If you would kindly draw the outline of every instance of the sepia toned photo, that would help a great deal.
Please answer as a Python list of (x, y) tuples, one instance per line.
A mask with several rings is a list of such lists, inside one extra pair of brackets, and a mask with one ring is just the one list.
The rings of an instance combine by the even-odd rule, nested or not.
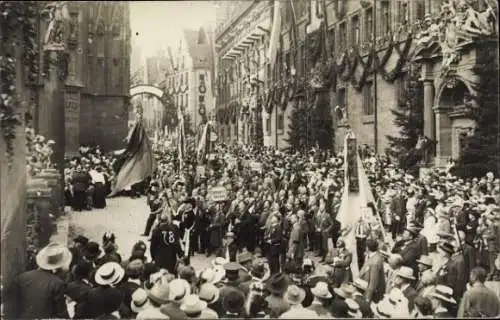
[(0, 206), (1, 220), (0, 313), (2, 319), (344, 319), (500, 318), (500, 117), (498, 0), (181, 0), (177, 1), (0, 1)]

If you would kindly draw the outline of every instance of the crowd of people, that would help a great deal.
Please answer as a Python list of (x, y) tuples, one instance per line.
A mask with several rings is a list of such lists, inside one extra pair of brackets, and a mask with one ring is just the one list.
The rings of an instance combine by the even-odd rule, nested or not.
[[(433, 169), (417, 178), (393, 165), (390, 158), (376, 155), (367, 149), (362, 151), (363, 164), (373, 190), (374, 201), (367, 204), (373, 217), (360, 219), (355, 227), (356, 251), (346, 246), (346, 230), (336, 218), (340, 207), (344, 183), (344, 156), (316, 151), (297, 153), (268, 149), (238, 148), (219, 145), (204, 166), (186, 165), (180, 168), (174, 152), (164, 152), (157, 156), (158, 167), (145, 190), (150, 211), (144, 232), (149, 241), (138, 241), (129, 256), (123, 259), (117, 251), (113, 234), (104, 234), (101, 244), (79, 235), (70, 249), (54, 242), (37, 254), (38, 269), (22, 273), (17, 280), (18, 309), (17, 316), (21, 318), (132, 318), (142, 319), (239, 318), (409, 318), (500, 317), (500, 211), (499, 207), (500, 181), (491, 174), (481, 179), (458, 179), (445, 170)], [(195, 253), (210, 257), (212, 267), (195, 271), (189, 260)], [(355, 262), (360, 272), (353, 272), (351, 267)], [(107, 168), (112, 167), (112, 161), (104, 162)]]

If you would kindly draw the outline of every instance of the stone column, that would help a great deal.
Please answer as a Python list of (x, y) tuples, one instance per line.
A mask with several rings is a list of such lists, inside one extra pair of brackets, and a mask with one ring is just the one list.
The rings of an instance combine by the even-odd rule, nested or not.
[(447, 108), (435, 108), (436, 124), (437, 145), (436, 146), (436, 166), (441, 167), (445, 166), (449, 157), (451, 157), (451, 145), (452, 141), (451, 136), (451, 120), (448, 115), (449, 109)]
[[(64, 97), (65, 87), (65, 81), (67, 73), (67, 52), (63, 46), (49, 44), (43, 48), (48, 57), (46, 61), (48, 65), (47, 79), (45, 83), (46, 107), (50, 111), (47, 132), (47, 139), (55, 140), (53, 160), (60, 175), (60, 185), (64, 186), (64, 161), (66, 140), (65, 137), (65, 101)], [(62, 200), (63, 194), (60, 195)]]
[[(436, 124), (434, 112), (433, 108), (435, 91), (434, 90), (434, 86), (433, 81), (429, 79), (425, 79), (423, 82), (424, 88), (424, 135), (433, 140), (437, 139), (436, 138), (435, 128)], [(432, 150), (428, 152), (428, 156), (425, 160), (427, 163), (431, 161), (431, 156), (435, 155)]]

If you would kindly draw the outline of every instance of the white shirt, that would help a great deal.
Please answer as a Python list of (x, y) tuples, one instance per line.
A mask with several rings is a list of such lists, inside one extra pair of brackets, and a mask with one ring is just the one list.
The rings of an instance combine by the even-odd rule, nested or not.
[(105, 178), (103, 173), (98, 172), (95, 170), (91, 170), (89, 173), (90, 177), (91, 176), (93, 183), (99, 183), (105, 184)]

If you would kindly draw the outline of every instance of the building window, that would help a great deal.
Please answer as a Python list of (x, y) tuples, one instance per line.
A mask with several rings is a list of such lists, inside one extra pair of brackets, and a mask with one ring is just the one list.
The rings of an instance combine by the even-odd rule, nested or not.
[(383, 0), (385, 1), (381, 1), (381, 25), (380, 32), (381, 30), (381, 35), (385, 35), (389, 34), (391, 26), (390, 4), (388, 0)]
[(363, 114), (366, 115), (372, 115), (374, 114), (374, 110), (373, 105), (374, 104), (373, 99), (373, 86), (372, 82), (366, 82), (363, 87)]
[(186, 108), (188, 105), (188, 100), (189, 102), (188, 95), (186, 92), (185, 97), (185, 104)]
[(184, 97), (181, 93), (180, 98), (180, 105), (183, 106), (184, 106)]
[(338, 109), (337, 106), (335, 112), (337, 115), (337, 120), (341, 120), (339, 121), (346, 120), (348, 117), (347, 103), (347, 99), (346, 88), (340, 88), (338, 89), (337, 90), (337, 103)]
[(331, 53), (329, 54), (333, 54), (334, 51), (335, 53), (335, 29), (333, 28), (329, 30), (329, 37), (330, 47)]
[(406, 24), (406, 23), (408, 20), (408, 3), (407, 5), (406, 1), (397, 1), (397, 18), (399, 23), (402, 24)]
[(205, 99), (205, 96), (204, 95), (200, 95), (199, 98), (199, 103), (204, 103)]
[(364, 36), (364, 40), (366, 41), (370, 41), (372, 40), (373, 32), (373, 9), (371, 8), (369, 8), (365, 10), (365, 17)]
[(359, 46), (360, 42), (360, 28), (359, 17), (360, 16), (356, 15), (351, 18), (351, 28), (352, 32), (351, 37), (351, 45), (355, 46)]
[(416, 5), (416, 18), (419, 20), (423, 20), (425, 16), (425, 0), (417, 0)]
[(199, 79), (200, 83), (205, 81), (205, 75), (203, 74), (199, 74)]
[(347, 36), (346, 31), (346, 24), (345, 22), (341, 22), (339, 25), (339, 49), (346, 49), (347, 45), (347, 41), (346, 36)]
[(269, 116), (270, 117), (266, 119), (266, 135), (269, 136), (271, 135), (271, 117)]
[(237, 136), (238, 132), (238, 127), (236, 123), (234, 126), (234, 136)]
[(284, 130), (284, 115), (283, 113), (279, 113), (278, 115), (277, 124), (277, 131), (282, 133)]
[(184, 75), (185, 83), (186, 86), (190, 85), (189, 84), (188, 78), (188, 74), (187, 71)]

